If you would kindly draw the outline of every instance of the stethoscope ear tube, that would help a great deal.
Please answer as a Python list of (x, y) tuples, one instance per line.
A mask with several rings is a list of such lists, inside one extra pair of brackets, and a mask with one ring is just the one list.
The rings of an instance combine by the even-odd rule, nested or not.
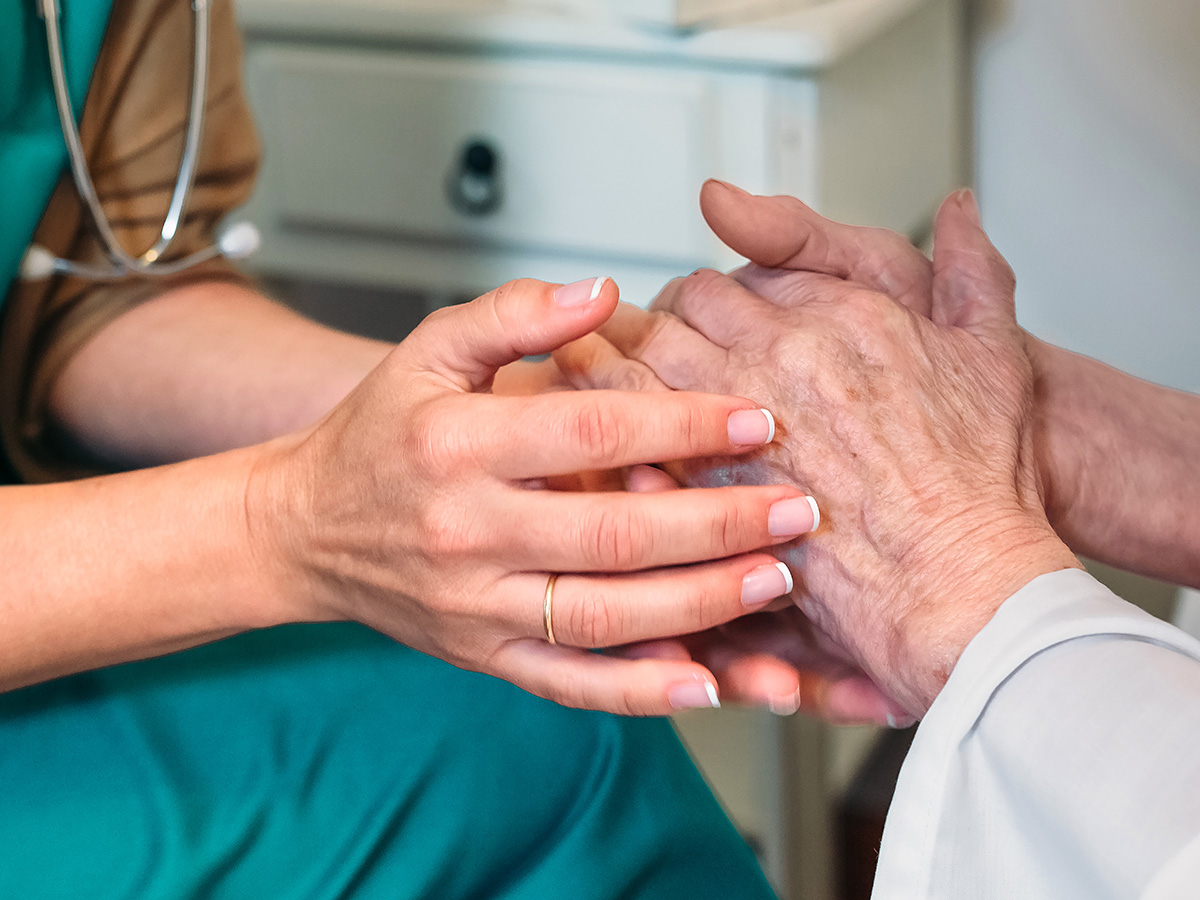
[(43, 279), (59, 274), (98, 280), (111, 280), (130, 275), (163, 276), (176, 274), (193, 265), (219, 255), (237, 259), (254, 251), (259, 242), (257, 229), (244, 223), (230, 228), (217, 244), (183, 259), (165, 263), (161, 261), (178, 233), (195, 177), (203, 128), (207, 89), (210, 34), (209, 0), (192, 0), (195, 24), (194, 29), (193, 70), (184, 148), (173, 194), (158, 240), (140, 257), (133, 257), (121, 246), (104, 211), (88, 169), (67, 86), (59, 16), (58, 0), (38, 0), (38, 9), (45, 22), (46, 37), (56, 105), (73, 179), (92, 225), (110, 262), (109, 266), (78, 263), (60, 259), (41, 246), (30, 246), (21, 265), (19, 277), (29, 280)]

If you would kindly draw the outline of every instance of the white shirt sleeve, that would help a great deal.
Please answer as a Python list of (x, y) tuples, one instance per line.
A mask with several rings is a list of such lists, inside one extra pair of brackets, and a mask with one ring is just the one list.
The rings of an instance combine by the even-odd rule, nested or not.
[(887, 819), (873, 900), (1036, 900), (1175, 899), (1200, 897), (1200, 643), (1119, 599), (1083, 571), (1071, 570), (1041, 576), (1010, 598), (964, 652), (947, 685), (920, 726)]

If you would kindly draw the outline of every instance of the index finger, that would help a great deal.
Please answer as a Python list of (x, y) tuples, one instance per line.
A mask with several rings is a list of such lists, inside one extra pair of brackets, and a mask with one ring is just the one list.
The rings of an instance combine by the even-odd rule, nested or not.
[(488, 397), (485, 401), (494, 404), (491, 433), (480, 436), (480, 451), (493, 474), (512, 479), (532, 479), (599, 469), (607, 469), (696, 458), (744, 454), (774, 440), (774, 416), (746, 399), (718, 395), (683, 392), (580, 391), (523, 398)]

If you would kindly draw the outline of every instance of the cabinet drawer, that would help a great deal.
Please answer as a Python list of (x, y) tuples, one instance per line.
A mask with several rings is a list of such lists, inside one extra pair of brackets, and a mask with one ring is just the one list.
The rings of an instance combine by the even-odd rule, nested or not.
[(687, 260), (702, 256), (712, 245), (695, 206), (699, 184), (716, 170), (716, 99), (710, 81), (702, 74), (659, 69), (566, 62), (444, 57), (359, 50), (258, 45), (247, 60), (252, 94), (262, 126), (273, 213), (283, 226), (349, 229), (435, 241), (663, 260)]

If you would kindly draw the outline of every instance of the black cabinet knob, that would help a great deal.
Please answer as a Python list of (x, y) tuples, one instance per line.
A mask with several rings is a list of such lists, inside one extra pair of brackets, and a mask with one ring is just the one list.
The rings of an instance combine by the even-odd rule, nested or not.
[(498, 151), (487, 140), (472, 140), (463, 147), (447, 181), (447, 193), (453, 208), (466, 215), (483, 216), (491, 214), (499, 209), (503, 201), (502, 159)]

